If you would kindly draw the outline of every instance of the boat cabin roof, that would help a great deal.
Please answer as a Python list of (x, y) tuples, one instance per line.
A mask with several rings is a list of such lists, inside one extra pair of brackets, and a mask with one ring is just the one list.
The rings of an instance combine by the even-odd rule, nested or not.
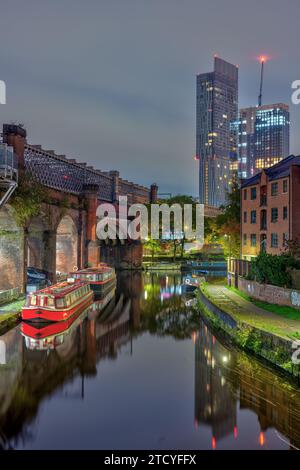
[(85, 285), (88, 285), (88, 283), (81, 281), (72, 283), (65, 281), (64, 281), (48, 287), (35, 292), (34, 295), (42, 295), (40, 294), (48, 295), (52, 295), (58, 297), (62, 297)]
[(82, 270), (76, 271), (71, 272), (71, 274), (100, 274), (104, 272), (113, 271), (114, 268), (111, 267), (106, 265), (107, 266), (102, 266), (95, 268), (87, 268)]

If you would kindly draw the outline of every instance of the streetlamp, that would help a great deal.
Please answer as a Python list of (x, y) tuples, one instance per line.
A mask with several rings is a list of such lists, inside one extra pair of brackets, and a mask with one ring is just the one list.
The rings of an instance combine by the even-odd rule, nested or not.
[(228, 239), (229, 241), (229, 258), (231, 258), (231, 235), (225, 234), (224, 233), (224, 238)]

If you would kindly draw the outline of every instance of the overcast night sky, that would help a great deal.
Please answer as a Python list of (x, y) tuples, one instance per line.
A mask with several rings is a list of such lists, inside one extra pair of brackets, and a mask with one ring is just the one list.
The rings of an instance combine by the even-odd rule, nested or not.
[(291, 116), (291, 153), (300, 153), (300, 106), (291, 105), (291, 81), (300, 79), (300, 45), (299, 38), (300, 0), (253, 0), (249, 1), (237, 0), (51, 0), (0, 1), (0, 32), (1, 50), (0, 79), (5, 80), (7, 87), (7, 105), (0, 105), (0, 124), (14, 120), (25, 124), (30, 142), (91, 164), (103, 170), (118, 169), (125, 178), (148, 185), (155, 181), (163, 192), (198, 194), (197, 166), (192, 157), (195, 152), (195, 74), (212, 70), (214, 53), (239, 66), (239, 106), (256, 105), (259, 85), (259, 65), (255, 58), (263, 52), (272, 58), (266, 65), (263, 103), (284, 101), (290, 104)]

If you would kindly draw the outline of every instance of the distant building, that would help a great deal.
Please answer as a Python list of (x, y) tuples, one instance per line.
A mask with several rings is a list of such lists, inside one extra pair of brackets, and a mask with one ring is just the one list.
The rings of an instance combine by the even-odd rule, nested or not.
[(197, 75), (196, 131), (196, 156), (199, 161), (199, 195), (200, 203), (206, 204), (210, 206), (218, 207), (226, 202), (226, 193), (230, 186), (231, 177), (230, 168), (230, 162), (232, 154), (232, 149), (236, 147), (236, 142), (234, 142), (234, 137), (231, 131), (230, 123), (237, 120), (238, 112), (238, 68), (235, 66), (215, 56), (214, 63), (214, 71)]
[(299, 202), (300, 190), (300, 156), (295, 156), (291, 155), (272, 167), (263, 170), (243, 183), (241, 189), (241, 233), (242, 259), (249, 259), (256, 256), (262, 251), (272, 254), (279, 254), (285, 250), (286, 242), (300, 237), (300, 206)]
[(238, 169), (238, 176), (244, 179), (253, 176), (264, 168), (268, 168), (285, 158), (289, 155), (289, 133), (290, 123), (289, 108), (287, 104), (278, 103), (274, 104), (253, 107), (240, 109), (238, 120), (231, 123), (231, 130), (236, 135), (237, 143), (237, 149), (236, 156), (237, 162), (235, 168)]

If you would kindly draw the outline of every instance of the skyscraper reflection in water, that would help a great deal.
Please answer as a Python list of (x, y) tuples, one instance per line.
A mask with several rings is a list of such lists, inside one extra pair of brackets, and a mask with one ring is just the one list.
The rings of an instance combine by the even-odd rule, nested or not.
[[(201, 321), (195, 344), (195, 426), (207, 425), (211, 427), (212, 435), (212, 447), (216, 447), (217, 442), (224, 437), (231, 434), (236, 435), (237, 431), (237, 399), (234, 384), (234, 379), (231, 372), (235, 358), (220, 342), (216, 340), (205, 324)], [(226, 367), (230, 363), (230, 368)]]

